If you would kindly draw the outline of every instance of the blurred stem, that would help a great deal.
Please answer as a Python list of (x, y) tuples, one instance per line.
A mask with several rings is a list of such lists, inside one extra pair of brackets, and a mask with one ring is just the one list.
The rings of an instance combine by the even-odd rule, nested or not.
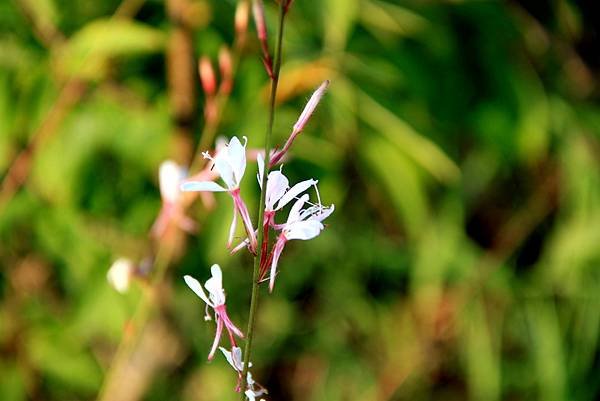
[[(216, 109), (217, 110), (215, 120), (206, 121), (201, 133), (199, 142), (194, 155), (189, 171), (193, 173), (199, 171), (204, 167), (205, 161), (201, 156), (201, 152), (208, 150), (214, 141), (218, 127), (220, 124), (224, 109), (227, 105), (231, 91), (224, 93), (220, 88), (215, 97)], [(232, 49), (231, 57), (232, 59), (232, 85), (234, 84), (241, 57), (245, 44), (245, 37), (239, 34), (235, 39)], [(249, 3), (247, 9), (250, 9), (250, 0), (241, 0), (241, 2)]]
[(274, 122), (276, 97), (282, 54), (282, 42), (284, 29), (285, 13), (285, 2), (281, 0), (279, 10), (279, 20), (274, 58), (273, 78), (271, 84), (269, 111), (269, 121), (265, 137), (264, 160), (265, 170), (262, 179), (261, 193), (259, 205), (258, 230), (258, 245), (257, 254), (254, 259), (251, 302), (250, 307), (246, 342), (244, 352), (244, 367), (242, 375), (242, 381), (241, 400), (245, 399), (244, 393), (247, 383), (247, 376), (250, 358), (259, 298), (259, 271), (263, 248), (262, 244), (264, 237), (264, 230), (261, 229), (263, 225), (266, 194), (267, 182), (269, 171), (271, 140)]
[(139, 302), (129, 322), (128, 326), (112, 360), (107, 374), (97, 397), (98, 401), (114, 399), (113, 391), (118, 389), (112, 389), (112, 385), (115, 379), (124, 367), (129, 361), (132, 354), (142, 335), (145, 326), (150, 317), (157, 298), (156, 293), (159, 285), (163, 280), (170, 262), (172, 255), (172, 250), (164, 246), (160, 246), (157, 251), (154, 263), (153, 270), (154, 274), (148, 286), (144, 289), (144, 293), (142, 298)]
[(174, 148), (171, 152), (178, 163), (187, 164), (192, 160), (193, 142), (193, 131), (196, 112), (195, 75), (193, 41), (193, 29), (187, 20), (183, 17), (189, 5), (189, 0), (167, 0), (166, 5), (167, 11), (172, 28), (170, 34), (166, 52), (167, 60), (167, 72), (168, 90), (173, 128), (172, 137)]

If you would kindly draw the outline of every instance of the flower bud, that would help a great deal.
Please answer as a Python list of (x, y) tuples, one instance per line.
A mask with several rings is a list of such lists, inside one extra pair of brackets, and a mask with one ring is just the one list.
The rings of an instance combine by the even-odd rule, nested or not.
[(248, 24), (248, 16), (249, 12), (248, 5), (248, 1), (239, 1), (236, 9), (235, 16), (235, 28), (236, 34), (241, 37), (245, 36)]
[(267, 41), (267, 31), (265, 19), (264, 6), (262, 0), (254, 0), (253, 5), (253, 15), (256, 27), (259, 40), (263, 41)]
[(326, 79), (312, 95), (305, 107), (299, 118), (293, 127), (293, 132), (297, 133), (303, 130), (305, 126), (321, 99), (329, 85), (330, 81)]
[(227, 47), (223, 46), (220, 50), (218, 55), (221, 78), (220, 92), (221, 91), (226, 94), (230, 93), (233, 85), (232, 60), (231, 53)]
[(134, 265), (132, 261), (126, 258), (119, 258), (112, 264), (107, 273), (107, 279), (111, 286), (120, 293), (124, 293), (128, 290), (130, 282), (134, 272)]
[(214, 71), (211, 63), (208, 57), (204, 56), (199, 60), (198, 69), (199, 75), (202, 86), (204, 91), (207, 96), (213, 96), (215, 92), (216, 88), (216, 80)]

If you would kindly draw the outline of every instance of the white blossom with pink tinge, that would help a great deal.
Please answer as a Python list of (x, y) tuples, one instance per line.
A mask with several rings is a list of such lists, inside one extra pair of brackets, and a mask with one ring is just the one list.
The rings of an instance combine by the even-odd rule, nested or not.
[[(294, 199), (299, 195), (311, 187), (316, 185), (318, 181), (313, 179), (309, 179), (298, 183), (291, 187), (287, 178), (280, 170), (270, 171), (267, 180), (267, 188), (265, 200), (265, 217), (281, 209)], [(257, 179), (261, 187), (264, 173), (264, 161), (262, 155), (257, 155), (258, 172)]]
[(186, 170), (170, 159), (161, 163), (159, 170), (159, 185), (162, 201), (162, 208), (150, 232), (158, 238), (164, 234), (171, 223), (175, 224), (184, 231), (191, 232), (195, 231), (197, 227), (195, 222), (184, 214), (184, 209), (181, 200), (180, 184), (186, 178)]
[(227, 330), (232, 346), (236, 346), (234, 335), (242, 339), (244, 336), (240, 329), (235, 326), (228, 316), (225, 303), (226, 301), (225, 293), (222, 286), (222, 273), (219, 265), (215, 264), (211, 268), (212, 277), (206, 281), (204, 286), (208, 292), (208, 298), (206, 295), (200, 283), (195, 279), (188, 275), (184, 276), (185, 283), (207, 304), (205, 320), (210, 320), (212, 319), (208, 311), (208, 307), (213, 308), (217, 327), (214, 340), (208, 356), (209, 361), (213, 358), (219, 343), (223, 328)]
[(320, 204), (314, 204), (305, 209), (302, 209), (307, 202), (309, 198), (308, 194), (304, 194), (293, 205), (288, 216), (286, 223), (272, 226), (276, 229), (281, 231), (272, 252), (272, 261), (270, 269), (269, 289), (272, 293), (277, 272), (278, 261), (287, 241), (292, 240), (308, 240), (314, 238), (320, 234), (324, 227), (322, 221), (330, 215), (334, 210), (334, 204), (328, 207), (324, 207)]
[[(263, 223), (264, 238), (268, 240), (268, 226), (275, 227), (274, 217), (277, 212), (312, 186), (316, 188), (317, 180), (311, 179), (300, 182), (290, 187), (288, 178), (282, 173), (280, 169), (269, 173), (267, 180), (267, 190), (265, 196), (265, 207)], [(261, 153), (257, 155), (258, 171), (257, 178), (260, 186), (262, 187), (262, 183), (264, 172), (264, 159)], [(249, 245), (249, 239), (247, 238), (231, 250), (231, 254), (235, 253)]]
[(228, 144), (213, 157), (206, 152), (203, 154), (206, 159), (210, 159), (213, 163), (214, 167), (225, 184), (225, 187), (218, 184), (212, 181), (198, 181), (188, 180), (181, 185), (181, 191), (188, 191), (228, 192), (232, 197), (234, 204), (234, 212), (232, 222), (230, 228), (227, 246), (230, 248), (237, 224), (237, 212), (241, 217), (247, 234), (250, 239), (250, 248), (253, 253), (256, 247), (256, 238), (254, 230), (247, 207), (240, 195), (240, 183), (244, 175), (246, 166), (246, 148), (247, 138), (244, 137), (245, 141), (243, 146), (237, 137), (233, 137)]

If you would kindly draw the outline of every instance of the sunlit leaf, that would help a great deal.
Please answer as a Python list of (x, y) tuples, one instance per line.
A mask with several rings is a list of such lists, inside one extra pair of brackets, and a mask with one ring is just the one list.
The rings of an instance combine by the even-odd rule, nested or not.
[(110, 60), (116, 57), (132, 56), (160, 51), (164, 47), (166, 36), (162, 31), (141, 23), (115, 18), (113, 19), (97, 20), (89, 23), (71, 37), (68, 41), (59, 51), (54, 61), (56, 68), (60, 73), (87, 79), (96, 80), (103, 78), (108, 71)]

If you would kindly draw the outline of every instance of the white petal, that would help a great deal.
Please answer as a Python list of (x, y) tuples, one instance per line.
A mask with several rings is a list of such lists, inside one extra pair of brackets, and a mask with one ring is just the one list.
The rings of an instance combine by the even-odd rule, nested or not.
[(223, 150), (217, 154), (217, 155), (214, 159), (214, 163), (215, 167), (222, 179), (230, 190), (235, 188), (238, 186), (236, 181), (234, 175), (230, 162), (227, 150)]
[(219, 347), (219, 348), (223, 354), (230, 365), (237, 371), (236, 367), (232, 358), (232, 353), (223, 347)]
[[(247, 145), (242, 145), (238, 138), (234, 136), (230, 141), (228, 148), (228, 154), (229, 162), (233, 172), (233, 174), (237, 184), (239, 185), (243, 177), (245, 171), (246, 165), (246, 151), (245, 146)], [(247, 144), (247, 138), (246, 141)]]
[(123, 258), (119, 258), (112, 264), (107, 273), (107, 279), (111, 286), (119, 292), (122, 293), (126, 292), (128, 290), (131, 277), (134, 269), (133, 264), (129, 259)]
[(192, 277), (188, 275), (187, 274), (184, 278), (184, 279), (189, 288), (197, 294), (203, 301), (209, 305), (209, 306), (214, 307), (214, 305), (210, 302), (208, 298), (204, 292), (201, 285), (197, 280)]
[(285, 224), (290, 224), (300, 220), (300, 212), (305, 203), (309, 198), (309, 194), (305, 194), (296, 201), (292, 207), (288, 216), (287, 223)]
[(219, 192), (226, 191), (228, 190), (214, 182), (210, 181), (188, 181), (181, 184), (181, 191), (200, 191)]
[(247, 381), (248, 386), (253, 387), (255, 383), (255, 382), (250, 371), (248, 371), (247, 374), (247, 378), (246, 383)]
[(162, 162), (159, 168), (159, 185), (162, 198), (168, 202), (176, 202), (179, 196), (180, 190), (179, 188), (180, 182), (184, 176), (184, 171), (178, 164), (171, 160)]
[(233, 362), (236, 364), (233, 366), (237, 367), (237, 370), (241, 371), (243, 370), (242, 351), (240, 347), (233, 347), (232, 350), (232, 356)]
[(283, 197), (289, 187), (289, 180), (279, 171), (271, 171), (268, 176), (266, 198), (266, 210), (273, 210), (275, 203)]
[(289, 240), (295, 239), (304, 240), (308, 240), (318, 236), (321, 231), (324, 227), (323, 224), (318, 221), (314, 220), (309, 220), (307, 221), (300, 221), (290, 225), (285, 230), (285, 237)]
[(317, 184), (317, 180), (309, 179), (296, 184), (280, 199), (278, 204), (276, 210), (279, 210), (300, 194), (305, 191), (313, 185)]
[(287, 241), (287, 239), (284, 235), (280, 235), (274, 247), (273, 252), (273, 257), (271, 266), (270, 270), (269, 285), (269, 291), (272, 292), (274, 287), (274, 284), (277, 273), (277, 268), (278, 262)]
[(262, 187), (262, 183), (264, 172), (264, 158), (262, 154), (258, 152), (257, 156), (258, 172), (257, 176), (259, 184), (259, 187), (263, 188)]
[(311, 217), (311, 220), (316, 220), (320, 222), (321, 222), (326, 218), (330, 216), (334, 211), (335, 210), (335, 206), (333, 204), (326, 208), (324, 208), (318, 213), (317, 213)]
[(225, 296), (222, 284), (222, 273), (218, 264), (214, 264), (211, 268), (212, 277), (206, 281), (204, 287), (208, 290), (210, 294), (210, 298), (215, 306), (221, 305), (225, 303)]
[(303, 209), (300, 213), (300, 220), (311, 220), (322, 221), (330, 215), (332, 214), (335, 209), (333, 204), (328, 207), (325, 207), (321, 205), (314, 205), (306, 209)]
[(211, 273), (212, 277), (215, 281), (215, 282), (218, 286), (218, 288), (222, 290), (222, 271), (219, 265), (214, 263), (211, 267)]

